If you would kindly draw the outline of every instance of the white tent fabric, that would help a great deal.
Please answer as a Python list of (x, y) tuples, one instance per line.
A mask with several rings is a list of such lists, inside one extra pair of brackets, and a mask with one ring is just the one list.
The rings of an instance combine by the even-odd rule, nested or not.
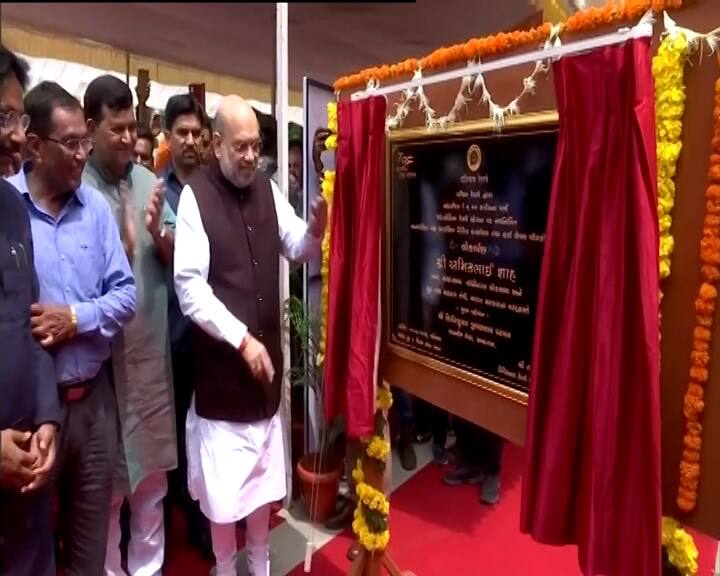
[[(125, 81), (125, 76), (117, 72), (104, 70), (72, 62), (48, 58), (35, 58), (20, 54), (30, 64), (30, 88), (43, 81), (52, 81), (56, 82), (82, 102), (85, 91), (89, 83), (98, 76), (105, 74), (111, 74)], [(150, 93), (147, 105), (150, 109), (163, 111), (167, 101), (171, 96), (188, 92), (188, 86), (172, 85), (164, 85), (151, 80)], [(210, 91), (206, 96), (206, 111), (210, 116), (214, 117), (223, 95)], [(303, 122), (303, 109), (299, 107), (289, 107), (288, 114), (288, 120), (302, 126)], [(250, 104), (257, 110), (265, 114), (271, 114), (272, 104), (255, 100), (249, 100)], [(137, 82), (137, 76), (130, 76), (129, 84), (132, 91), (135, 105), (137, 105), (137, 97), (135, 93)]]

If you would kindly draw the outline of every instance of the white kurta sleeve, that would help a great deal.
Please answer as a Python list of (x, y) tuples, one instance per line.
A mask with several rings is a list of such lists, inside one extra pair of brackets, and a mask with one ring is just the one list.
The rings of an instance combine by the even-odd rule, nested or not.
[(278, 222), (279, 233), (282, 246), (282, 253), (287, 259), (298, 262), (305, 262), (320, 254), (321, 248), (321, 240), (312, 236), (308, 231), (307, 223), (297, 216), (291, 204), (281, 193), (275, 182), (271, 181)]
[(235, 348), (239, 347), (247, 332), (247, 326), (234, 316), (215, 295), (207, 280), (210, 262), (210, 253), (209, 240), (204, 229), (196, 199), (192, 189), (186, 185), (179, 200), (175, 237), (174, 260), (174, 284), (182, 313), (216, 339), (226, 341)]

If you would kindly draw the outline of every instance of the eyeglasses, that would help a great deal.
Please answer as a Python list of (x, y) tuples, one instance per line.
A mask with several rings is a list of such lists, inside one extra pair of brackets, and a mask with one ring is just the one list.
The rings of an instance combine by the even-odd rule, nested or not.
[(21, 129), (24, 133), (28, 129), (30, 122), (30, 117), (26, 114), (19, 114), (15, 112), (8, 113), (0, 113), (0, 127), (10, 129)]
[(73, 154), (77, 154), (81, 150), (85, 153), (89, 153), (92, 148), (92, 141), (90, 137), (86, 137), (81, 139), (76, 138), (72, 138), (61, 140), (50, 137), (47, 137), (43, 139), (58, 144)]
[(252, 151), (255, 156), (257, 156), (261, 153), (262, 149), (262, 140), (256, 140), (251, 142), (234, 142), (231, 146), (233, 151), (238, 154), (245, 156), (248, 154), (248, 151)]

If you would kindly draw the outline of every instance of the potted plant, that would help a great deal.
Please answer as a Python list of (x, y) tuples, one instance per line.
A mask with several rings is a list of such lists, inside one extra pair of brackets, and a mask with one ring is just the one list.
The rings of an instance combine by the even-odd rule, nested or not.
[(344, 445), (340, 442), (344, 428), (343, 418), (339, 418), (327, 425), (324, 419), (324, 367), (319, 356), (320, 319), (310, 313), (305, 304), (299, 297), (291, 296), (285, 303), (285, 316), (291, 330), (291, 336), (298, 352), (299, 364), (291, 368), (290, 375), (291, 385), (306, 387), (313, 391), (313, 397), (319, 417), (318, 445), (316, 450), (301, 457), (297, 465), (297, 473), (300, 480), (303, 499), (308, 516), (313, 522), (322, 523), (333, 515), (344, 461)]

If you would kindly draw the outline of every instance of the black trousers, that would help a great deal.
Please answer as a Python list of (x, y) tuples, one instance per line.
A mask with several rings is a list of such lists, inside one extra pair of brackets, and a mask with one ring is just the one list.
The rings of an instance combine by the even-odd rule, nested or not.
[(31, 494), (22, 494), (18, 492), (0, 491), (0, 576), (55, 576), (56, 570), (51, 522), (51, 501), (52, 487), (48, 485)]
[(417, 397), (414, 399), (415, 406), (416, 432), (421, 433), (431, 432), (434, 445), (445, 446), (447, 441), (448, 417), (448, 412)]
[(199, 504), (190, 497), (188, 490), (187, 455), (186, 450), (186, 417), (191, 403), (193, 391), (193, 364), (191, 350), (190, 334), (189, 330), (182, 338), (172, 343), (171, 352), (175, 398), (178, 465), (176, 469), (168, 473), (170, 499), (166, 499), (166, 513), (169, 518), (169, 509), (168, 505), (171, 500), (178, 504), (184, 511), (186, 516), (186, 522), (189, 534), (196, 536), (199, 531), (207, 528), (207, 521), (199, 508)]
[(501, 472), (502, 452), (504, 442), (502, 438), (483, 428), (460, 418), (455, 416), (454, 422), (457, 450), (461, 465), (473, 468), (478, 468), (488, 475), (497, 475)]
[(96, 377), (88, 382), (89, 390), (83, 400), (65, 403), (66, 414), (60, 433), (58, 449), (58, 487), (60, 502), (60, 533), (63, 543), (62, 561), (66, 576), (91, 576), (103, 574), (107, 542), (109, 518), (118, 443), (118, 414), (114, 390), (110, 381), (109, 363), (105, 364)]

